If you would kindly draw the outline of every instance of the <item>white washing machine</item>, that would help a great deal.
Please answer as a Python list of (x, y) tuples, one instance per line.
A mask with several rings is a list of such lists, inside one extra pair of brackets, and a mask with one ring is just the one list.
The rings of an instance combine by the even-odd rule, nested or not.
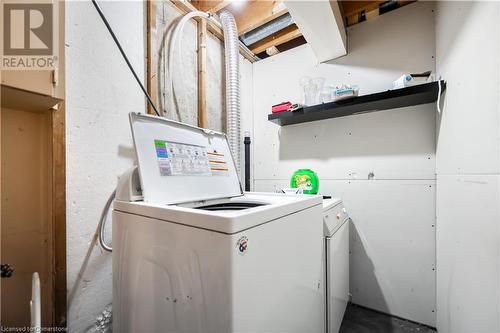
[(322, 198), (318, 196), (304, 196), (263, 193), (243, 193), (238, 178), (225, 135), (156, 117), (131, 113), (130, 117), (138, 163), (138, 174), (131, 172), (120, 179), (113, 214), (113, 331), (118, 332), (317, 332), (323, 331), (322, 248)]
[(324, 199), (323, 204), (324, 234), (325, 240), (324, 244), (325, 272), (325, 308), (326, 330), (329, 333), (335, 333), (339, 332), (342, 321), (349, 299), (349, 216), (340, 199)]

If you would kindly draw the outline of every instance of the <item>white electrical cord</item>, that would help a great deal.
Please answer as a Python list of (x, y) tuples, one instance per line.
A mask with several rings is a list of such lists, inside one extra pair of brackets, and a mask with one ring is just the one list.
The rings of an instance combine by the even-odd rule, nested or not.
[(116, 194), (116, 190), (114, 190), (108, 199), (101, 214), (101, 216), (99, 222), (99, 227), (98, 238), (100, 246), (106, 251), (111, 252), (112, 252), (112, 245), (108, 245), (104, 240), (104, 233), (107, 220), (108, 213), (112, 203), (115, 198)]
[[(181, 43), (182, 39), (179, 39), (179, 35), (182, 35), (185, 26), (188, 21), (193, 18), (198, 17), (209, 20), (219, 25), (221, 24), (209, 13), (199, 11), (195, 11), (187, 14), (178, 21), (174, 27), (170, 35), (170, 40), (168, 44), (168, 56), (166, 60), (167, 66), (167, 70), (164, 69), (164, 76), (167, 80), (165, 88), (171, 93), (171, 105), (173, 111), (178, 112), (176, 103), (174, 99), (175, 93), (173, 82), (174, 78), (174, 72), (173, 68), (174, 62), (174, 53), (177, 46), (179, 49), (179, 58), (182, 58), (182, 45)], [(159, 50), (158, 73), (158, 84), (159, 100), (160, 112), (162, 116), (166, 116), (166, 112), (165, 99), (163, 94), (164, 90), (162, 85), (163, 79), (161, 73), (162, 64), (164, 64), (163, 55), (167, 37), (171, 29), (165, 29), (164, 33), (162, 37), (162, 42)]]

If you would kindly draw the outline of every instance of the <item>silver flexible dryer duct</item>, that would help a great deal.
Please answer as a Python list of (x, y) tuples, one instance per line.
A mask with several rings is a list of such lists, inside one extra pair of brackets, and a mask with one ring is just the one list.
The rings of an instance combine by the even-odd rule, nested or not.
[(219, 14), (224, 35), (225, 52), (226, 102), (226, 128), (229, 146), (234, 158), (238, 174), (240, 176), (241, 143), (240, 122), (240, 111), (241, 107), (240, 92), (239, 52), (239, 42), (237, 29), (234, 17), (228, 10), (221, 10)]

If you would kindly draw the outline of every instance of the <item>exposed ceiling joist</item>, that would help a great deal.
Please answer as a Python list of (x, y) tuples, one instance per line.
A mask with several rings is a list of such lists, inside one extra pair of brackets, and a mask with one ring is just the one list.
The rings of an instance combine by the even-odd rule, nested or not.
[[(282, 0), (268, 0), (264, 1), (260, 0), (231, 1), (227, 0), (193, 0), (187, 4), (191, 7), (204, 11), (215, 13), (222, 9), (228, 10), (234, 16), (239, 34), (242, 39), (244, 34), (252, 33), (268, 24), (274, 20), (282, 18), (289, 13)], [(302, 35), (295, 25), (288, 29), (284, 29), (285, 24), (267, 38), (264, 32), (261, 40), (253, 42), (250, 36), (245, 43), (260, 53), (289, 41)], [(182, 3), (186, 5), (186, 1), (175, 1), (173, 2)], [(215, 33), (218, 37), (219, 32), (215, 29)], [(209, 27), (209, 32), (213, 30)], [(288, 22), (289, 27), (291, 22)], [(222, 39), (222, 33), (220, 38)]]
[(307, 43), (304, 37), (302, 35), (285, 43), (281, 44), (276, 47), (280, 52), (284, 52), (286, 51), (305, 44)]
[(288, 27), (271, 36), (267, 37), (251, 46), (250, 48), (254, 54), (258, 54), (265, 51), (269, 48), (280, 45), (301, 36), (301, 33), (298, 27), (294, 23), (294, 25)]
[(391, 0), (361, 1), (339, 0), (339, 2), (346, 25), (349, 26), (371, 19), (390, 11), (416, 1), (417, 0)]
[(235, 2), (225, 8), (234, 15), (238, 30), (240, 35), (256, 28), (286, 13), (287, 11), (281, 0), (269, 1), (265, 1), (251, 0), (253, 1)]
[(263, 39), (269, 36), (273, 35), (282, 30), (294, 24), (293, 20), (290, 14), (287, 13), (263, 25), (240, 36), (240, 40), (246, 45), (250, 45), (254, 44)]
[(195, 1), (191, 1), (191, 2), (197, 9), (201, 11), (214, 13), (222, 9), (227, 6), (232, 2), (228, 0), (193, 0)]
[(376, 1), (340, 1), (342, 9), (343, 15), (344, 17), (348, 17), (354, 15), (355, 15), (363, 11), (368, 12), (379, 8), (380, 3), (382, 3), (386, 1), (387, 0), (378, 0)]
[(284, 8), (268, 16), (264, 14), (260, 16), (258, 16), (251, 18), (246, 22), (242, 22), (242, 26), (238, 26), (238, 31), (240, 36), (241, 35), (252, 30), (273, 20), (288, 13), (288, 9)]
[[(234, 1), (224, 8), (234, 15), (240, 38), (244, 43), (260, 53), (289, 41), (301, 35), (297, 27), (285, 29), (293, 23), (292, 21), (285, 24), (273, 26), (266, 26), (273, 22), (281, 19), (288, 15), (288, 10), (282, 0), (247, 0), (243, 1)], [(257, 37), (262, 34), (261, 39)], [(257, 39), (261, 40), (254, 41), (253, 40)]]

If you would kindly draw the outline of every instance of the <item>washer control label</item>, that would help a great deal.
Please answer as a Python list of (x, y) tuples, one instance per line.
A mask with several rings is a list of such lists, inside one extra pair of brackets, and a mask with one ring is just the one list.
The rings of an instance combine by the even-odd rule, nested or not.
[(248, 248), (248, 239), (246, 236), (242, 236), (242, 237), (238, 239), (236, 246), (239, 253), (243, 255), (244, 254), (245, 254)]
[(177, 176), (188, 175), (211, 176), (211, 170), (206, 147), (194, 145), (173, 142), (169, 142), (162, 140), (154, 140), (155, 150), (161, 176)]

